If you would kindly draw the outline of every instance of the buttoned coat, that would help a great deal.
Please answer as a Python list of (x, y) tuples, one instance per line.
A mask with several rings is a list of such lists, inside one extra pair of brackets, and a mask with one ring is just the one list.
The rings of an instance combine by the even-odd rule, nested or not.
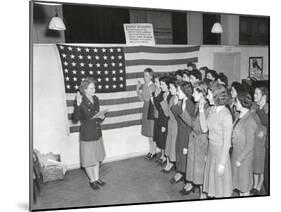
[[(233, 146), (232, 159), (231, 158), (232, 163), (233, 185), (233, 189), (237, 189), (242, 192), (247, 192), (252, 189), (253, 183), (253, 161), (254, 151), (255, 133), (258, 127), (253, 113), (250, 111), (246, 114), (238, 121), (238, 119), (234, 122), (233, 126), (234, 126), (232, 134), (232, 142)], [(235, 165), (236, 161), (239, 161), (241, 165), (238, 167)]]
[(102, 136), (101, 125), (100, 123), (104, 120), (97, 118), (92, 119), (92, 117), (96, 115), (99, 111), (100, 109), (99, 100), (97, 96), (93, 96), (93, 103), (84, 95), (83, 94), (81, 103), (78, 107), (76, 102), (75, 100), (74, 112), (72, 118), (73, 123), (77, 123), (79, 121), (81, 122), (80, 131), (80, 140), (83, 141), (92, 141), (97, 140)]

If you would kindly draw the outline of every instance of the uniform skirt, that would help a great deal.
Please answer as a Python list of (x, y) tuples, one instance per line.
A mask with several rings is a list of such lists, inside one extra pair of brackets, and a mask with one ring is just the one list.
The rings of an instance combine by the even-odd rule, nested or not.
[(148, 113), (149, 107), (149, 103), (148, 101), (144, 101), (143, 109), (142, 114), (142, 121), (141, 134), (144, 136), (149, 137), (153, 137), (153, 130), (154, 120), (148, 120)]
[(232, 178), (231, 165), (229, 155), (224, 169), (224, 174), (221, 176), (218, 175), (217, 171), (222, 151), (222, 145), (219, 145), (213, 144), (209, 142), (209, 144), (207, 158), (204, 176), (203, 191), (207, 193), (209, 197), (230, 197), (232, 193)]
[(86, 168), (87, 167), (93, 166), (100, 162), (104, 160), (105, 156), (106, 156), (105, 151), (103, 139), (101, 136), (98, 140), (92, 141), (80, 141), (80, 155), (81, 163), (82, 167)]

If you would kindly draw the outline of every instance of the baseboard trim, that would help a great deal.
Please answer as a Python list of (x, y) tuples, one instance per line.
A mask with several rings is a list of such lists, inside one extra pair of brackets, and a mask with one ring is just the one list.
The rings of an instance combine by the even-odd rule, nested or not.
[[(147, 154), (147, 151), (144, 151), (140, 152), (136, 152), (123, 155), (120, 155), (107, 158), (103, 161), (103, 163), (107, 163), (111, 162), (124, 160), (136, 157), (143, 156)], [(77, 164), (68, 164), (67, 166), (67, 170), (72, 170), (81, 168), (81, 167), (80, 163), (75, 163)]]

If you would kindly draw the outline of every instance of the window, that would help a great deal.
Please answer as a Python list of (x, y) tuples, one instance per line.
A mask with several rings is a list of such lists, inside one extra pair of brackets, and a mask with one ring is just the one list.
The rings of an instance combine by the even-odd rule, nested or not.
[(220, 22), (220, 16), (219, 14), (209, 13), (203, 13), (203, 44), (208, 45), (217, 45), (221, 43), (221, 36), (220, 34), (216, 34), (212, 33), (211, 32), (212, 27), (215, 22)]
[(66, 43), (126, 43), (125, 38), (123, 26), (123, 23), (130, 23), (129, 11), (128, 9), (118, 8), (101, 7), (93, 6), (67, 5), (63, 5), (63, 12), (64, 18), (66, 22), (67, 28), (65, 34)]
[(264, 17), (244, 16), (240, 16), (239, 19), (239, 30), (240, 28), (239, 35), (239, 44), (242, 45), (269, 45), (269, 17)]

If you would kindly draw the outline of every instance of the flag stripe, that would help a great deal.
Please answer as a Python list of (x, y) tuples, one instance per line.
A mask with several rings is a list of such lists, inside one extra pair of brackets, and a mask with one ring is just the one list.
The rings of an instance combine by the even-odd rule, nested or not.
[(157, 60), (161, 60), (159, 61), (168, 60), (172, 60), (186, 58), (193, 58), (197, 56), (197, 54), (196, 52), (192, 52), (174, 53), (165, 54), (141, 52), (136, 52), (138, 53), (133, 53), (125, 54), (125, 59), (126, 61), (133, 60), (138, 60), (143, 59), (152, 60), (150, 59)]
[[(141, 120), (139, 119), (140, 120), (136, 120), (125, 122), (120, 122), (112, 124), (102, 125), (102, 130), (108, 130), (112, 129), (121, 128), (132, 126), (139, 125), (141, 124)], [(79, 130), (80, 126), (71, 126), (70, 129), (70, 133), (74, 133), (79, 132)]]
[[(113, 111), (109, 111), (106, 115), (106, 117), (114, 117), (126, 115), (138, 113), (141, 113), (142, 111), (142, 107), (138, 107), (140, 108), (127, 109), (125, 110)], [(72, 114), (71, 112), (69, 115), (68, 113), (68, 120), (71, 120)]]
[(126, 66), (129, 67), (127, 66), (144, 65), (171, 65), (186, 64), (190, 62), (198, 62), (198, 57), (194, 57), (192, 58), (188, 58), (172, 60), (153, 60), (143, 59), (133, 60), (125, 61)]
[(148, 67), (152, 69), (155, 72), (166, 72), (175, 71), (179, 69), (186, 69), (187, 67), (186, 63), (182, 64), (172, 65), (165, 66), (167, 65), (156, 65), (158, 64), (150, 65), (142, 65), (130, 66), (126, 67), (126, 77), (130, 76), (128, 74), (136, 73), (138, 72), (142, 72), (143, 74), (144, 69)]
[(130, 53), (142, 52), (151, 53), (158, 53), (162, 54), (177, 53), (188, 52), (199, 51), (200, 46), (182, 47), (164, 47), (156, 46), (158, 47), (142, 46), (131, 46), (133, 47), (128, 47), (124, 48), (124, 52), (125, 54)]

